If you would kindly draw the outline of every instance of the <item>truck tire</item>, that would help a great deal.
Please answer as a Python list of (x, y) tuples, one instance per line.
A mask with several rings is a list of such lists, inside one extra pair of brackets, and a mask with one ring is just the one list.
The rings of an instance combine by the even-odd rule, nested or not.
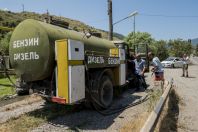
[(107, 76), (106, 75), (102, 77), (100, 81), (99, 96), (100, 102), (105, 110), (107, 108), (111, 105), (113, 98), (113, 85), (111, 79)]
[(16, 91), (17, 95), (20, 96), (25, 95), (29, 95), (29, 90), (25, 90), (20, 88), (17, 88)]
[[(23, 87), (25, 87), (21, 85), (21, 81), (22, 80), (18, 79), (16, 81), (16, 86), (19, 86), (17, 87), (16, 88), (16, 92), (18, 96), (27, 95), (29, 95), (29, 89), (27, 89), (21, 88)], [(20, 85), (21, 87), (19, 87)]]

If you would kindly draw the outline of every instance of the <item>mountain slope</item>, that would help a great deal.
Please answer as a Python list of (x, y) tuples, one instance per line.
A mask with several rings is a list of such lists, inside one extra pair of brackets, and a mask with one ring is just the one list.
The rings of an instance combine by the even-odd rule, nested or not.
[[(14, 28), (15, 27), (22, 21), (26, 19), (34, 19), (42, 21), (44, 21), (44, 18), (48, 15), (46, 14), (40, 14), (32, 12), (25, 12), (17, 13), (9, 11), (4, 11), (0, 10), (0, 26), (10, 27)], [(60, 17), (53, 15), (51, 15), (52, 18), (60, 21), (69, 23), (69, 28), (73, 29), (80, 32), (85, 31), (96, 32), (101, 33), (102, 37), (103, 38), (107, 39), (108, 37), (108, 32), (103, 30), (97, 29), (91, 26), (85, 24), (85, 23), (75, 20), (70, 19), (68, 18)], [(115, 32), (114, 39), (123, 39), (124, 37), (123, 35), (116, 33)], [(0, 38), (3, 37), (6, 32), (1, 30), (0, 31)]]

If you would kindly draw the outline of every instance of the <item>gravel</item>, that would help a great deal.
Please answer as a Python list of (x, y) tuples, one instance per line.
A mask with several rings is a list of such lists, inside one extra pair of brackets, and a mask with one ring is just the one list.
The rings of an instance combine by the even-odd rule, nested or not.
[[(128, 123), (136, 119), (138, 114), (145, 112), (145, 107), (146, 102), (145, 102), (141, 104), (127, 109), (118, 113), (112, 115), (106, 116), (104, 116), (93, 110), (85, 109), (85, 108), (80, 110), (69, 113), (64, 116), (61, 117), (57, 117), (57, 118), (42, 125), (31, 131), (34, 132), (52, 132), (57, 131), (55, 132), (70, 131), (92, 131), (90, 132), (97, 131), (118, 131)], [(119, 107), (123, 105), (129, 104), (137, 100), (146, 95), (146, 92), (142, 91), (134, 93), (134, 89), (130, 89), (126, 91), (120, 97), (116, 98), (112, 106), (113, 107)], [(147, 83), (150, 84), (151, 78), (150, 74), (147, 74)], [(152, 84), (148, 89), (149, 89), (153, 88)]]
[[(55, 132), (70, 131), (118, 131), (124, 127), (124, 126), (130, 122), (132, 122), (137, 119), (138, 115), (144, 112), (145, 112), (147, 105), (146, 107), (146, 102), (143, 103), (127, 109), (115, 114), (107, 116), (104, 116), (98, 113), (97, 111), (84, 108), (80, 107), (76, 106), (78, 107), (74, 110), (75, 111), (69, 112), (63, 116), (60, 116), (43, 124), (40, 126), (31, 130), (34, 132), (52, 132), (57, 131)], [(27, 100), (29, 101), (25, 100), (21, 101), (11, 104), (5, 106), (1, 108), (0, 109), (0, 123), (2, 123), (10, 119), (11, 118), (16, 118), (23, 114), (39, 109), (43, 108), (45, 105), (45, 101), (41, 100), (41, 99), (37, 101), (36, 100), (32, 102), (31, 103), (32, 99)], [(124, 105), (130, 104), (136, 101), (147, 94), (145, 91), (134, 92), (134, 89), (127, 89), (123, 94), (118, 97), (114, 99), (114, 103), (112, 105), (113, 109), (114, 108), (120, 107)], [(151, 85), (147, 89), (151, 89), (154, 87), (152, 82), (151, 84), (151, 76), (149, 72), (146, 77), (147, 83)]]
[(23, 114), (33, 111), (37, 109), (39, 109), (43, 107), (45, 101), (40, 98), (40, 97), (34, 95), (30, 95), (32, 96), (28, 96), (30, 97), (25, 99), (21, 101), (20, 101), (7, 105), (4, 106), (0, 108), (0, 123), (3, 123), (7, 121), (12, 118), (16, 118)]
[(174, 85), (175, 83), (176, 87), (175, 89), (179, 96), (181, 100), (180, 99), (179, 111), (178, 126), (178, 130), (179, 132), (194, 131), (198, 131), (198, 125), (197, 127), (198, 122), (198, 118), (197, 114), (198, 108), (198, 85), (198, 65), (189, 65), (189, 76), (188, 78), (184, 77), (181, 77), (182, 73), (182, 69), (167, 69), (165, 70), (165, 74), (166, 78), (170, 78), (171, 76), (174, 80)]

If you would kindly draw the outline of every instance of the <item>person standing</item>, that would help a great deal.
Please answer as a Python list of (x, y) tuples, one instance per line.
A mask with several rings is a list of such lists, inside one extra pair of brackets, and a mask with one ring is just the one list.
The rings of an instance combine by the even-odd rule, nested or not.
[(188, 76), (188, 70), (189, 58), (185, 53), (183, 56), (183, 65), (182, 70), (183, 72), (182, 77), (185, 77), (185, 73), (187, 78)]
[(153, 69), (152, 67), (151, 71), (155, 73), (155, 80), (164, 80), (164, 70), (162, 65), (158, 57), (155, 57), (155, 54), (151, 52), (149, 52), (148, 55), (149, 59), (152, 60)]
[(144, 77), (144, 74), (146, 70), (146, 64), (145, 60), (143, 60), (140, 56), (140, 54), (137, 54), (136, 57), (135, 61), (134, 59), (135, 67), (137, 74), (141, 75), (140, 76)]

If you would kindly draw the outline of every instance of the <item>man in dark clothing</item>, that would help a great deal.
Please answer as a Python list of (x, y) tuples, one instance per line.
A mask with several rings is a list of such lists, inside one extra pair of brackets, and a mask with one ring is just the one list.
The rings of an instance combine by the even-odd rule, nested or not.
[[(128, 63), (128, 73), (129, 85), (132, 87), (138, 88), (138, 89), (142, 88), (146, 89), (147, 87), (144, 77), (141, 73), (145, 73), (142, 71), (140, 73), (139, 65), (136, 64), (138, 64), (140, 63), (135, 64), (137, 63), (136, 62), (138, 61), (139, 63), (140, 60), (141, 59), (137, 58), (134, 60), (128, 60), (127, 65)], [(143, 64), (142, 62), (141, 64)]]

